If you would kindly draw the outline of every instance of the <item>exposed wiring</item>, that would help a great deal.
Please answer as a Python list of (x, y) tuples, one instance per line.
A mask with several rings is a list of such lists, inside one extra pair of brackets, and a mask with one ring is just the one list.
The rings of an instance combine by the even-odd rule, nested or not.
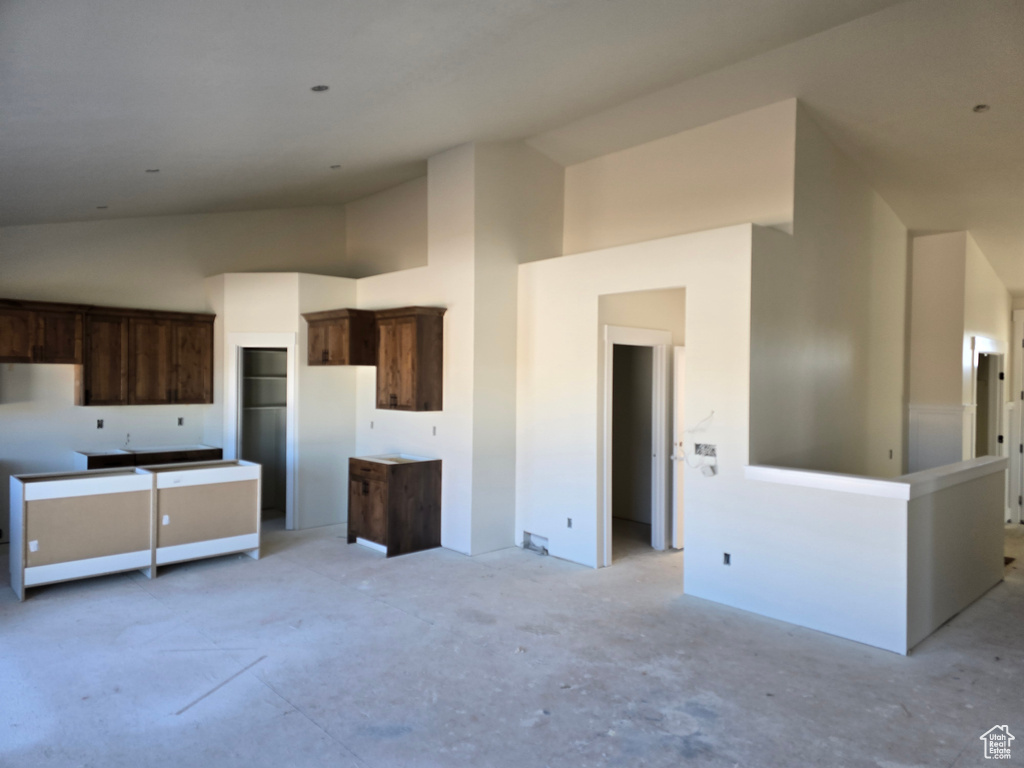
[[(716, 457), (697, 456), (699, 460), (696, 464), (691, 462), (690, 453), (685, 449), (688, 441), (684, 439), (681, 447), (677, 447), (684, 463), (690, 468), (697, 469), (707, 466), (714, 466), (717, 462)], [(691, 435), (704, 429), (706, 424), (710, 424), (715, 414), (714, 409), (708, 415), (691, 428), (682, 430), (684, 436)], [(709, 464), (707, 459), (714, 459), (715, 461)]]

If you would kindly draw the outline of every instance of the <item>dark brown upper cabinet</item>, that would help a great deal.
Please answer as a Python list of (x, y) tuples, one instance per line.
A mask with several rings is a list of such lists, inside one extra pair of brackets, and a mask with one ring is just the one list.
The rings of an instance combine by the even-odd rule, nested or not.
[(84, 356), (76, 404), (85, 405), (128, 405), (128, 318), (123, 316), (90, 314), (85, 316), (85, 333)]
[(377, 311), (376, 315), (378, 330), (377, 369), (377, 409), (424, 411), (442, 411), (443, 369), (443, 322), (444, 308), (424, 307), (407, 307), (403, 308)]
[(131, 317), (129, 321), (129, 333), (128, 402), (132, 405), (153, 405), (173, 403), (174, 378), (171, 345), (172, 328), (170, 322), (164, 319)]
[(204, 404), (213, 402), (213, 322), (192, 322), (180, 321), (173, 324), (171, 344), (173, 369), (175, 378), (174, 402), (184, 404)]
[(83, 340), (84, 336), (83, 317), (82, 312), (53, 310), (41, 310), (36, 312), (36, 346), (32, 362), (58, 364), (81, 364), (83, 360)]
[(81, 364), (82, 360), (83, 324), (82, 313), (74, 309), (41, 302), (15, 302), (0, 299), (0, 362)]
[(349, 309), (340, 309), (303, 314), (308, 324), (308, 366), (342, 365), (377, 365), (376, 325), (376, 313), (372, 311)]
[(18, 308), (0, 307), (0, 362), (9, 363), (31, 363), (36, 340), (36, 331), (34, 314), (31, 310)]
[(76, 373), (75, 403), (81, 405), (204, 404), (213, 403), (213, 315), (142, 310), (0, 299), (0, 362), (71, 364), (80, 366)]

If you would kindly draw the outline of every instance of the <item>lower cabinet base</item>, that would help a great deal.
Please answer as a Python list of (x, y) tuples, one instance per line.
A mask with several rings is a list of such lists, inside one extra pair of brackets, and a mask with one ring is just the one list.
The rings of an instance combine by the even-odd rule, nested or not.
[(255, 559), (259, 559), (259, 533), (253, 533), (244, 535), (157, 548), (156, 553), (156, 562), (157, 566), (235, 553), (244, 553)]
[(152, 563), (152, 552), (148, 549), (135, 552), (124, 553), (81, 560), (37, 566), (25, 568), (23, 587), (30, 587), (83, 578), (135, 570), (148, 570)]
[(385, 545), (374, 542), (358, 537), (357, 537), (354, 542), (363, 546), (386, 555), (387, 553), (387, 548)]

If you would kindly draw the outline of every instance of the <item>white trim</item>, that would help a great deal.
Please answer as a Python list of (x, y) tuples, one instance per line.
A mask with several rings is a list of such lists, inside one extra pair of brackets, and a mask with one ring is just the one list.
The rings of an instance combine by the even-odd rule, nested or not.
[(156, 488), (163, 489), (255, 480), (259, 480), (261, 476), (261, 467), (251, 462), (244, 462), (240, 460), (226, 462), (224, 466), (203, 467), (189, 469), (185, 464), (181, 470), (171, 471), (155, 471), (156, 481)]
[(286, 348), (286, 491), (286, 530), (292, 530), (301, 527), (296, 504), (297, 484), (296, 477), (298, 457), (298, 399), (296, 395), (298, 379), (297, 333), (231, 333), (226, 336), (225, 352), (224, 391), (225, 395), (223, 447), (225, 459), (237, 459), (239, 452), (241, 405), (239, 394), (241, 383), (241, 350), (245, 348)]
[(671, 535), (670, 488), (669, 464), (671, 453), (671, 440), (668, 422), (671, 411), (669, 400), (671, 369), (670, 360), (671, 337), (669, 343), (655, 346), (652, 351), (652, 456), (651, 525), (652, 539), (651, 544), (654, 549), (662, 551), (668, 548)]
[(361, 538), (362, 537), (356, 537), (356, 543), (368, 548), (386, 555), (387, 553), (387, 547), (384, 545)]
[(144, 474), (129, 474), (91, 476), (83, 473), (81, 477), (49, 481), (34, 481), (25, 482), (24, 498), (26, 502), (43, 500), (152, 490), (152, 479)]
[(1005, 471), (1008, 467), (1008, 458), (1002, 457), (987, 456), (903, 476), (899, 480), (911, 485), (910, 500), (927, 495), (992, 474)]
[[(601, 480), (602, 496), (597, 518), (598, 567), (610, 566), (612, 562), (612, 432), (613, 356), (615, 345), (654, 347), (652, 356), (653, 390), (660, 391), (663, 401), (667, 396), (665, 381), (667, 350), (672, 345), (672, 335), (670, 331), (603, 325), (603, 415)], [(655, 539), (655, 516), (657, 515), (663, 530), (667, 502), (665, 484), (667, 476), (667, 416), (669, 409), (664, 401), (656, 404), (652, 400), (652, 440), (660, 434), (661, 455), (652, 461), (652, 547)], [(662, 529), (661, 548), (665, 546), (664, 533)], [(653, 423), (656, 417), (661, 420), (658, 424)], [(664, 351), (659, 352), (659, 347), (664, 347)]]
[(165, 565), (190, 560), (256, 549), (260, 547), (260, 537), (258, 533), (252, 533), (243, 535), (157, 548), (156, 553), (156, 565)]
[(143, 550), (81, 560), (30, 567), (24, 570), (24, 586), (27, 587), (125, 571), (150, 568), (152, 551), (148, 548)]
[(745, 467), (745, 479), (767, 482), (870, 496), (906, 500), (910, 500), (910, 488), (908, 484), (893, 480), (886, 480), (853, 475), (792, 469), (779, 467), (750, 465)]
[(1018, 501), (1024, 492), (1024, 456), (1018, 447), (1024, 443), (1024, 404), (1020, 395), (1024, 390), (1024, 310), (1014, 310), (1012, 314), (1013, 342), (1010, 364), (1012, 372), (1010, 378), (1013, 385), (1010, 400), (1017, 406), (1010, 416), (1010, 446), (1009, 499), (1009, 511), (1007, 519), (1019, 525), (1022, 521), (1022, 508)]
[(745, 467), (745, 478), (750, 480), (876, 497), (907, 501), (930, 494), (992, 474), (1007, 470), (1008, 458), (991, 456), (978, 458), (906, 475), (890, 480), (843, 474), (751, 465)]

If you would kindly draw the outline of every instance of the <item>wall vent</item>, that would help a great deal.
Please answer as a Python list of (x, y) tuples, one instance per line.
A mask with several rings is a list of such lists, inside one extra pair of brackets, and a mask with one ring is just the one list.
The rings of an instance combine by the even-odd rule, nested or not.
[(539, 535), (528, 532), (524, 532), (523, 539), (523, 548), (544, 555), (548, 555), (548, 539)]

